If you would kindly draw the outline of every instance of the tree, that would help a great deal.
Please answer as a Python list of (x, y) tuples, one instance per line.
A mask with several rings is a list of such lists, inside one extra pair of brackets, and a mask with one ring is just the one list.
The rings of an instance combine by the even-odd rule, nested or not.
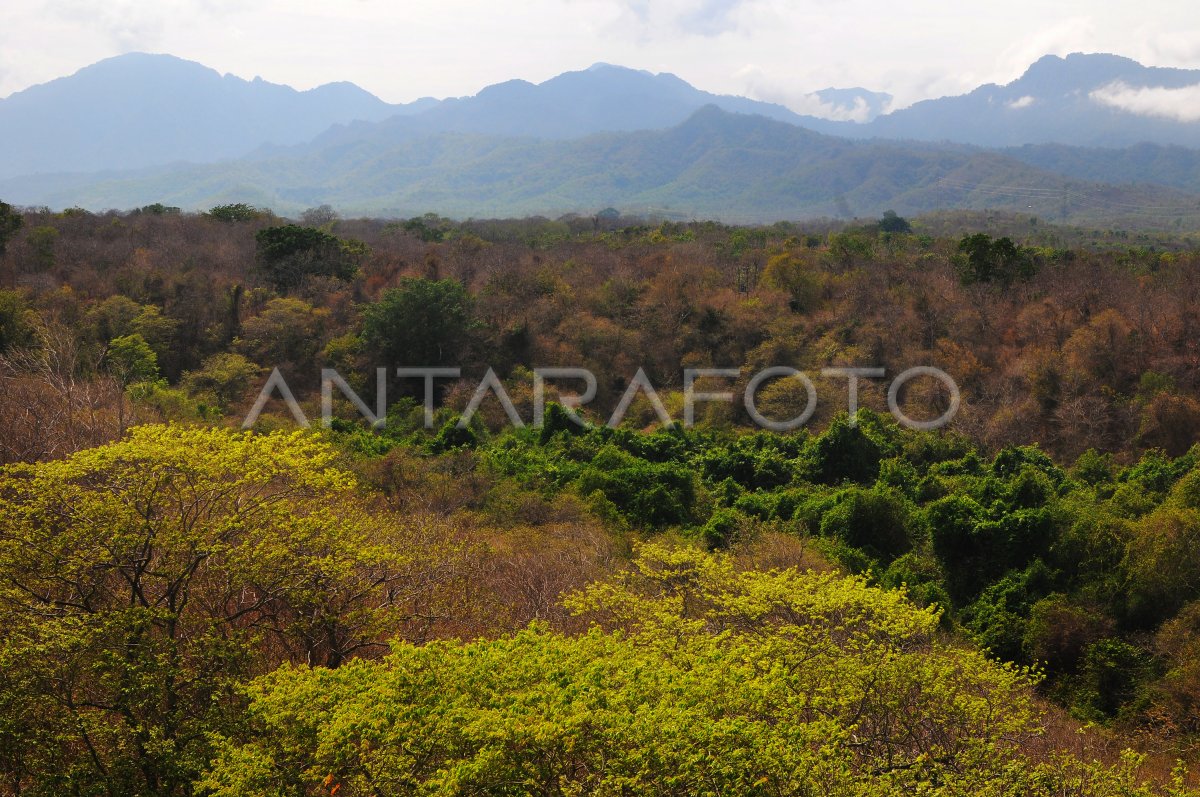
[(250, 387), (252, 381), (262, 373), (262, 368), (241, 355), (233, 353), (220, 353), (206, 359), (199, 370), (189, 372), (184, 375), (183, 384), (192, 393), (211, 397), (216, 408), (223, 413), (228, 411), (233, 404), (245, 396)]
[(4, 256), (7, 244), (23, 226), (24, 219), (21, 213), (15, 210), (7, 203), (0, 201), (0, 257)]
[(962, 237), (958, 247), (960, 255), (957, 266), (960, 280), (964, 286), (979, 283), (997, 283), (1006, 287), (1019, 280), (1026, 281), (1036, 273), (1037, 267), (1030, 251), (1018, 246), (1008, 237), (993, 239), (983, 232)]
[(202, 787), (217, 797), (334, 791), (348, 794), (437, 792), (527, 794), (805, 794), (977, 793), (1000, 782), (1011, 783), (1024, 776), (1017, 742), (1035, 729), (1035, 712), (1029, 693), (1030, 675), (937, 640), (937, 611), (916, 608), (899, 593), (871, 589), (864, 580), (833, 574), (739, 571), (730, 557), (644, 544), (628, 572), (569, 596), (566, 605), (597, 625), (576, 637), (535, 625), (507, 639), (397, 646), (383, 662), (360, 661), (332, 672), (286, 667), (253, 684), (250, 732), (228, 740)]
[(217, 205), (204, 214), (213, 219), (225, 222), (241, 222), (254, 220), (271, 214), (269, 212), (244, 203)]
[(878, 223), (879, 230), (884, 233), (903, 234), (911, 233), (912, 229), (911, 224), (904, 218), (900, 216), (893, 210), (886, 210)]
[(328, 204), (324, 204), (319, 206), (306, 209), (301, 216), (302, 223), (306, 226), (326, 229), (330, 229), (340, 218), (339, 214)]
[(40, 225), (29, 232), (27, 239), (32, 255), (33, 262), (38, 270), (43, 272), (48, 271), (54, 267), (56, 260), (56, 245), (60, 236), (58, 229), (50, 225)]
[(823, 282), (818, 272), (807, 262), (808, 258), (789, 252), (785, 252), (772, 256), (768, 260), (762, 276), (763, 284), (768, 287), (787, 292), (790, 297), (789, 305), (792, 310), (798, 312), (809, 312), (815, 309), (820, 300), (823, 286)]
[(838, 496), (837, 503), (825, 513), (820, 522), (820, 533), (866, 552), (886, 564), (907, 551), (911, 546), (909, 531), (911, 523), (909, 506), (902, 496), (890, 489), (876, 487), (869, 489), (851, 487)]
[(158, 377), (157, 356), (140, 334), (134, 333), (130, 335), (116, 338), (110, 342), (106, 352), (106, 362), (109, 372), (116, 378), (123, 388), (136, 382), (151, 381)]
[(363, 340), (368, 352), (376, 358), (379, 365), (436, 366), (459, 366), (471, 343), (474, 326), (473, 299), (462, 284), (453, 280), (430, 280), (418, 278), (406, 278), (396, 287), (385, 292), (379, 301), (362, 308)]
[(815, 482), (825, 484), (837, 484), (847, 480), (865, 484), (874, 481), (878, 476), (880, 462), (884, 457), (885, 444), (874, 430), (870, 430), (863, 424), (852, 424), (847, 416), (843, 414), (835, 418), (824, 432), (812, 440), (805, 453), (805, 458), (809, 464), (809, 478)]
[(327, 310), (315, 308), (307, 302), (291, 297), (282, 297), (269, 300), (260, 313), (243, 322), (237, 348), (261, 365), (272, 367), (293, 363), (300, 364), (310, 371), (314, 371), (316, 356), (324, 345), (325, 331), (330, 315)]
[(1164, 505), (1140, 520), (1128, 543), (1125, 566), (1129, 575), (1128, 595), (1131, 617), (1135, 622), (1149, 626), (1168, 618), (1186, 603), (1200, 597), (1200, 559), (1194, 553), (1200, 546), (1200, 512), (1192, 509), (1182, 509)]
[(125, 440), (55, 461), (0, 469), (0, 665), (0, 762), (5, 784), (17, 783), (21, 794), (190, 795), (192, 781), (212, 755), (211, 734), (232, 732), (243, 706), (237, 683), (286, 659), (330, 667), (383, 640), (414, 582), (404, 550), (413, 548), (406, 529), (354, 503), (354, 477), (336, 466), (337, 453), (310, 434), (237, 435), (226, 430), (144, 426), (133, 429)]
[(444, 219), (436, 214), (431, 213), (418, 217), (414, 217), (404, 222), (401, 226), (404, 231), (415, 236), (420, 240), (427, 243), (437, 243), (445, 240), (452, 230), (452, 224), (448, 219)]
[(368, 253), (366, 246), (357, 241), (343, 240), (319, 229), (291, 224), (265, 228), (256, 233), (256, 257), (259, 265), (276, 289), (282, 291), (296, 287), (308, 276), (324, 276), (346, 281), (352, 279), (357, 273), (359, 265)]
[(119, 428), (123, 433), (125, 426), (125, 391), (134, 383), (151, 382), (157, 379), (159, 375), (157, 357), (141, 335), (135, 333), (131, 335), (115, 338), (110, 342), (105, 353), (105, 364), (108, 371), (116, 381), (120, 390), (118, 398), (118, 420)]
[(0, 355), (11, 348), (21, 348), (33, 345), (36, 339), (36, 314), (28, 308), (24, 296), (16, 291), (0, 291)]

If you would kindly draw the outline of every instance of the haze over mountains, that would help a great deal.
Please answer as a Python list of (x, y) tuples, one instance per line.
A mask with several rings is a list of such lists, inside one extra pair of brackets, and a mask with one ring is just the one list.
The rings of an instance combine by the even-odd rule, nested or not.
[(1117, 55), (1076, 53), (1066, 57), (1046, 56), (1034, 63), (1020, 78), (1004, 86), (988, 84), (964, 95), (923, 101), (863, 124), (809, 120), (808, 125), (823, 132), (854, 137), (881, 137), (937, 141), (948, 140), (982, 146), (1016, 146), (1028, 144), (1057, 143), (1080, 146), (1123, 147), (1145, 142), (1200, 148), (1200, 70), (1148, 67)]
[(676, 77), (602, 64), (536, 84), (515, 80), (490, 86), (471, 97), (390, 105), (349, 83), (334, 83), (304, 92), (258, 80), (247, 81), (169, 56), (134, 54), (114, 58), (0, 101), (0, 198), (24, 204), (125, 208), (160, 202), (198, 210), (221, 202), (246, 201), (287, 212), (326, 202), (351, 212), (402, 215), (433, 211), (462, 216), (591, 211), (607, 206), (634, 211), (745, 220), (873, 214), (889, 207), (908, 213), (952, 207), (1005, 207), (1065, 219), (1151, 216), (1166, 223), (1200, 216), (1200, 140), (1200, 70), (1158, 69), (1112, 55), (1046, 56), (1008, 86), (985, 85), (966, 95), (930, 100), (886, 114), (891, 97), (864, 89), (828, 89), (816, 94), (833, 115), (865, 121), (835, 121), (798, 114), (780, 105), (701, 91)]
[(101, 61), (70, 76), (18, 92), (0, 102), (0, 177), (39, 173), (130, 169), (179, 161), (205, 162), (244, 155), (263, 143), (292, 144), (305, 142), (336, 123), (354, 120), (380, 120), (395, 114), (395, 108), (351, 83), (332, 83), (304, 92), (258, 79), (248, 81), (170, 56), (134, 53)]

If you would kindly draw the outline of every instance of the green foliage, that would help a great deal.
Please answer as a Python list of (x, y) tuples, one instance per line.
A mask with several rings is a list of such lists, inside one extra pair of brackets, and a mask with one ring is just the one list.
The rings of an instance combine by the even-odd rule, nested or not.
[(770, 257), (762, 276), (763, 285), (784, 291), (790, 296), (789, 306), (794, 312), (808, 312), (816, 309), (821, 297), (822, 281), (820, 274), (807, 260), (791, 252), (785, 252)]
[(860, 412), (860, 423), (853, 426), (845, 415), (838, 416), (823, 433), (814, 439), (805, 451), (805, 458), (808, 464), (808, 476), (812, 481), (823, 484), (837, 484), (848, 481), (864, 484), (872, 482), (877, 478), (881, 461), (887, 452), (887, 444), (877, 430), (868, 428), (861, 420), (866, 414)]
[(428, 214), (420, 217), (414, 217), (404, 222), (401, 227), (404, 231), (415, 236), (424, 242), (430, 243), (444, 241), (451, 229), (449, 221), (434, 214)]
[(958, 246), (959, 253), (958, 270), (960, 280), (964, 285), (996, 283), (1006, 287), (1018, 281), (1027, 281), (1037, 272), (1037, 266), (1031, 252), (1017, 245), (1008, 236), (995, 239), (985, 233), (976, 233), (962, 238)]
[[(897, 558), (890, 564), (880, 577), (881, 586), (892, 589), (904, 588), (909, 598), (918, 606), (932, 606), (947, 612), (953, 604), (944, 586), (945, 577), (935, 558), (926, 554), (911, 552)], [(948, 619), (948, 615), (943, 615), (943, 619)]]
[(297, 287), (306, 277), (321, 276), (347, 281), (356, 277), (359, 265), (369, 252), (362, 243), (344, 240), (319, 229), (291, 224), (264, 228), (255, 234), (257, 262), (276, 289), (282, 291)]
[(169, 206), (157, 202), (138, 208), (137, 213), (159, 216), (170, 215), (178, 215), (182, 212), (180, 207), (176, 206)]
[(0, 291), (0, 353), (16, 348), (25, 348), (35, 345), (37, 338), (36, 326), (38, 317), (28, 307), (24, 296), (17, 291)]
[(218, 429), (136, 427), (125, 440), (58, 460), (0, 469), (0, 624), (0, 764), (6, 784), (21, 783), (21, 794), (186, 794), (212, 754), (210, 733), (232, 733), (241, 722), (244, 701), (238, 684), (275, 665), (270, 650), (333, 666), (377, 636), (404, 562), (402, 537), (385, 533), (386, 524), (351, 504), (356, 481), (336, 465), (337, 453), (308, 434), (246, 435)]
[(900, 216), (893, 210), (886, 210), (878, 223), (879, 230), (884, 233), (901, 234), (912, 233), (912, 227), (908, 220)]
[(4, 256), (7, 244), (23, 226), (24, 220), (22, 214), (7, 203), (0, 201), (0, 257)]
[(211, 398), (213, 404), (220, 412), (224, 413), (245, 396), (254, 380), (258, 378), (263, 369), (240, 354), (222, 353), (211, 356), (204, 361), (200, 369), (186, 373), (182, 384), (194, 395)]
[(31, 251), (32, 260), (36, 270), (42, 272), (51, 270), (56, 262), (56, 251), (60, 233), (56, 227), (49, 225), (40, 225), (30, 230), (26, 238)]
[(151, 382), (159, 377), (157, 358), (156, 354), (139, 334), (134, 334), (115, 338), (110, 342), (105, 354), (107, 369), (123, 387), (139, 382)]
[(836, 502), (822, 517), (819, 528), (822, 535), (835, 538), (847, 545), (861, 550), (868, 555), (886, 563), (909, 550), (912, 543), (910, 537), (911, 513), (907, 501), (895, 491), (880, 487), (865, 489), (853, 486), (837, 496)]
[(364, 345), (380, 364), (415, 366), (461, 365), (462, 359), (472, 342), (473, 316), (473, 301), (463, 285), (455, 280), (432, 280), (407, 278), (397, 287), (386, 291), (378, 302), (365, 306), (362, 311)]
[(241, 222), (250, 221), (270, 215), (269, 212), (244, 203), (234, 203), (215, 206), (206, 212), (206, 216), (224, 222)]
[(685, 525), (696, 520), (696, 478), (694, 472), (683, 466), (667, 463), (660, 464), (623, 456), (617, 449), (611, 447), (598, 454), (593, 467), (584, 471), (578, 482), (578, 488), (582, 496), (600, 492), (619, 509), (628, 522), (637, 527), (655, 529)]
[(1125, 565), (1130, 576), (1129, 595), (1129, 617), (1142, 626), (1153, 626), (1175, 614), (1185, 603), (1200, 596), (1200, 557), (1195, 556), (1200, 547), (1200, 511), (1164, 506), (1147, 515), (1137, 523), (1129, 540)]
[(321, 347), (330, 313), (294, 297), (277, 297), (267, 302), (262, 311), (243, 322), (237, 346), (243, 353), (264, 366), (273, 367), (287, 363), (295, 363), (311, 369)]
[(1072, 471), (1072, 475), (1084, 483), (1093, 486), (1111, 484), (1114, 479), (1114, 468), (1113, 459), (1110, 454), (1102, 454), (1094, 449), (1088, 449), (1078, 458)]
[[(586, 430), (573, 424), (547, 436), (535, 430), (499, 436), (478, 446), (479, 454), (496, 472), (544, 493), (575, 492), (623, 527), (651, 533), (677, 528), (711, 549), (724, 549), (770, 525), (815, 536), (806, 543), (851, 572), (868, 573), (889, 588), (906, 585), (916, 603), (943, 607), (947, 627), (961, 627), (1001, 660), (1047, 664), (1052, 680), (1048, 692), (1067, 702), (1075, 699), (1071, 680), (1080, 672), (1084, 647), (1105, 636), (1152, 628), (1199, 595), (1194, 555), (1197, 481), (1194, 454), (1170, 460), (1156, 451), (1123, 468), (1098, 453), (1082, 456), (1069, 475), (1038, 447), (1007, 447), (987, 461), (963, 439), (949, 435), (903, 432), (865, 412), (855, 428), (842, 416), (816, 437), (753, 434), (729, 435), (675, 428), (645, 435), (600, 427)], [(1128, 494), (1137, 493), (1142, 510), (1130, 517)]]
[(726, 548), (733, 539), (745, 521), (745, 516), (740, 512), (733, 509), (722, 508), (713, 513), (700, 531), (700, 537), (709, 549), (715, 549)]
[(439, 454), (466, 448), (467, 449), (475, 448), (479, 442), (479, 425), (475, 423), (463, 427), (459, 427), (459, 418), (452, 418), (443, 425), (430, 443), (430, 451)]
[(837, 263), (843, 266), (850, 266), (859, 261), (869, 261), (874, 255), (874, 243), (872, 239), (861, 233), (848, 231), (830, 234), (828, 241), (829, 253)]
[(1053, 673), (1070, 673), (1077, 669), (1085, 649), (1091, 644), (1106, 636), (1112, 624), (1093, 608), (1076, 605), (1065, 595), (1056, 593), (1039, 600), (1030, 608), (1024, 647), (1029, 659), (1046, 667), (1047, 671)]
[(1151, 662), (1145, 651), (1125, 641), (1110, 638), (1100, 640), (1090, 645), (1084, 650), (1078, 676), (1070, 680), (1075, 710), (1083, 719), (1100, 720), (1115, 718), (1123, 710), (1132, 712), (1151, 673)]
[(1043, 562), (1037, 560), (1023, 571), (1012, 571), (986, 589), (963, 613), (966, 624), (981, 646), (1000, 659), (1007, 661), (1026, 661), (1025, 647), (1028, 621), (1032, 606), (1049, 592), (1053, 583), (1053, 576)]
[(1001, 776), (1015, 750), (1007, 740), (1031, 732), (1036, 716), (1028, 697), (1030, 676), (936, 641), (937, 614), (913, 607), (898, 593), (870, 589), (860, 579), (818, 574), (737, 572), (726, 558), (645, 545), (627, 576), (591, 587), (569, 599), (569, 606), (601, 623), (581, 636), (564, 636), (538, 626), (497, 641), (397, 646), (384, 662), (360, 662), (332, 671), (285, 668), (256, 682), (251, 691), (253, 732), (245, 741), (229, 740), (203, 785), (215, 795), (273, 794), (336, 787), (351, 794), (375, 792), (709, 794), (788, 794), (820, 789), (842, 794), (969, 793)]

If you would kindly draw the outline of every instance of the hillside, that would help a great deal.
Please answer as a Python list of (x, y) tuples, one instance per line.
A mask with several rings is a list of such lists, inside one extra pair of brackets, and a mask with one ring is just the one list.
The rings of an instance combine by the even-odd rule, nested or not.
[(1118, 222), (1147, 226), (1175, 224), (1176, 219), (1200, 219), (1200, 201), (1177, 190), (1146, 185), (1117, 187), (1066, 179), (1003, 154), (953, 146), (887, 142), (853, 142), (756, 116), (731, 114), (710, 106), (668, 130), (602, 134), (565, 142), (464, 134), (425, 135), (407, 119), (394, 120), (346, 141), (334, 136), (278, 154), (206, 166), (178, 166), (125, 175), (24, 178), (0, 182), (0, 195), (20, 204), (126, 209), (158, 202), (195, 210), (240, 200), (288, 213), (327, 203), (348, 212), (404, 217), (430, 211), (460, 217), (589, 212), (609, 205), (627, 212), (653, 212), (681, 218), (705, 217), (736, 221), (771, 221), (790, 218), (874, 216), (891, 207), (906, 215), (944, 208), (1003, 208), (1057, 220)]
[(1149, 183), (1172, 187), (1193, 193), (1200, 192), (1200, 150), (1181, 147), (1144, 143), (1121, 149), (1072, 147), (1058, 144), (1030, 145), (1002, 150), (1004, 154), (1035, 167), (1078, 179), (1092, 179), (1115, 183)]

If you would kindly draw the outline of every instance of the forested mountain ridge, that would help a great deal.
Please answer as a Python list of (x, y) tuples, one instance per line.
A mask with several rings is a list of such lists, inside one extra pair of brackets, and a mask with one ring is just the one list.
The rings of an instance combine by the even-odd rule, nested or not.
[(192, 210), (239, 200), (293, 214), (306, 207), (328, 204), (356, 213), (404, 218), (429, 209), (455, 217), (502, 216), (515, 213), (557, 216), (567, 212), (592, 212), (605, 207), (682, 219), (706, 217), (741, 223), (817, 217), (877, 216), (889, 207), (907, 215), (943, 208), (1002, 208), (1060, 221), (1164, 228), (1200, 220), (1200, 198), (1173, 188), (1150, 185), (1108, 185), (1064, 178), (1004, 154), (952, 145), (851, 140), (829, 136), (759, 116), (729, 113), (708, 105), (672, 129), (600, 134), (580, 139), (555, 141), (446, 133), (429, 136), (410, 118), (399, 118), (344, 138), (336, 132), (287, 151), (209, 166), (179, 166), (111, 176), (70, 175), (0, 181), (0, 190), (23, 204), (127, 209), (157, 202)]
[[(516, 80), (489, 86), (473, 96), (390, 105), (349, 84), (331, 84), (303, 93), (257, 80), (248, 82), (170, 57), (130, 54), (0, 100), (0, 131), (8, 142), (0, 169), (0, 194), (26, 205), (128, 208), (158, 202), (194, 209), (241, 200), (287, 213), (326, 202), (356, 213), (404, 216), (431, 210), (457, 216), (582, 213), (608, 206), (631, 212), (755, 222), (818, 216), (875, 216), (889, 206), (907, 214), (947, 208), (1006, 208), (1061, 221), (1165, 227), (1191, 220), (1200, 204), (1185, 194), (1200, 191), (1195, 152), (1176, 146), (1200, 143), (1200, 123), (1180, 115), (1198, 73), (1147, 67), (1113, 55), (1047, 56), (1008, 86), (985, 86), (967, 95), (930, 100), (856, 124), (802, 116), (778, 105), (700, 91), (674, 76), (599, 64), (536, 84)], [(866, 103), (875, 115), (887, 98), (855, 89), (818, 92), (828, 103)], [(981, 145), (1028, 145), (991, 154), (944, 141)], [(840, 137), (842, 142), (815, 137), (809, 130)], [(1126, 149), (1080, 149), (1081, 143)]]
[(18, 92), (0, 101), (0, 137), (6, 145), (0, 155), (0, 178), (36, 174), (125, 170), (184, 161), (198, 164), (247, 155), (258, 149), (301, 144), (336, 126), (408, 117), (427, 134), (450, 132), (571, 138), (607, 131), (655, 129), (673, 126), (704, 105), (715, 104), (732, 112), (755, 113), (795, 123), (802, 118), (779, 105), (699, 91), (673, 75), (652, 73), (601, 64), (583, 71), (568, 72), (537, 85), (518, 80), (488, 86), (472, 97), (439, 99), (426, 98), (405, 104), (389, 104), (351, 83), (337, 81), (304, 92), (256, 78), (250, 82), (170, 55), (132, 53), (103, 60), (68, 76)]

